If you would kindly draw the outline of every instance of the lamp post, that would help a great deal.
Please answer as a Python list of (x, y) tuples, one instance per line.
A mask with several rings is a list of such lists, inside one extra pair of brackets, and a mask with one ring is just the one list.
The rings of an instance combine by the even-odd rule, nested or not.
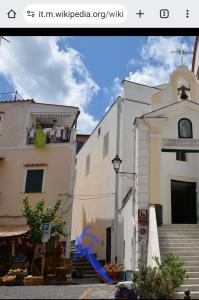
[[(114, 218), (115, 216), (114, 225), (115, 223), (114, 227), (115, 235), (114, 234), (115, 240), (115, 246), (114, 244), (115, 250), (114, 248), (115, 254), (115, 264), (117, 261), (117, 234), (118, 216), (118, 196), (119, 178), (119, 174), (121, 174), (125, 175), (129, 178), (133, 180), (134, 178), (135, 180), (136, 173), (128, 172), (121, 171), (123, 172), (121, 172), (119, 171), (122, 161), (118, 155), (116, 155), (112, 160), (113, 167), (116, 174), (116, 178), (115, 195), (115, 213)], [(128, 175), (133, 175), (133, 178), (128, 177)]]
[[(135, 178), (136, 174), (137, 173), (122, 171), (124, 172), (121, 172), (119, 171), (121, 163), (122, 163), (122, 161), (117, 154), (113, 160), (112, 158), (113, 167), (116, 173), (117, 175), (117, 173), (127, 175), (129, 174), (134, 176)], [(132, 179), (134, 179), (133, 177)]]

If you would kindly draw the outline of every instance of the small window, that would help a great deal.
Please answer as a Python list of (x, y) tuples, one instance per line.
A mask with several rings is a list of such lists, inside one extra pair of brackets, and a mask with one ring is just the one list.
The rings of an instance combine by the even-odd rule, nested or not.
[(107, 156), (108, 155), (109, 147), (109, 133), (108, 133), (104, 136), (103, 145), (103, 158)]
[(36, 169), (32, 170), (27, 170), (26, 182), (25, 189), (25, 193), (41, 193), (42, 191), (43, 180), (44, 170), (42, 169)]
[(4, 116), (0, 115), (0, 135), (2, 133), (2, 129), (3, 117)]
[(191, 138), (193, 137), (192, 130), (192, 123), (189, 119), (183, 118), (184, 119), (180, 119), (178, 123), (178, 134), (179, 138)]
[(101, 132), (101, 127), (99, 127), (98, 130), (98, 138), (100, 136)]
[(187, 161), (187, 153), (183, 151), (177, 151), (176, 154), (176, 160), (181, 161)]
[(197, 79), (199, 79), (199, 68), (198, 66), (197, 72), (196, 76), (197, 74)]
[(86, 158), (86, 173), (85, 171), (86, 175), (86, 177), (89, 173), (90, 169), (90, 154), (88, 154)]

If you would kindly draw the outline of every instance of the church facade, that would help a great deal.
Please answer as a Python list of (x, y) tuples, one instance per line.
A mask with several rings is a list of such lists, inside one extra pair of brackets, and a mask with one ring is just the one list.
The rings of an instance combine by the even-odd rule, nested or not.
[[(107, 262), (115, 261), (124, 263), (127, 270), (134, 270), (137, 266), (139, 260), (146, 260), (149, 253), (149, 242), (154, 236), (154, 231), (150, 227), (153, 222), (150, 212), (151, 207), (155, 208), (156, 218), (154, 228), (163, 224), (197, 224), (199, 220), (199, 195), (197, 191), (199, 182), (199, 85), (195, 76), (185, 65), (181, 65), (171, 74), (169, 83), (156, 87), (149, 87), (131, 82), (123, 82), (123, 93), (112, 106), (93, 132), (84, 146), (77, 155), (75, 195), (87, 195), (88, 198), (74, 199), (72, 234), (73, 239), (80, 234), (85, 225), (91, 224), (101, 242), (95, 249), (98, 258)], [(114, 171), (111, 162), (115, 155), (119, 156), (122, 161), (120, 169), (121, 173)]]

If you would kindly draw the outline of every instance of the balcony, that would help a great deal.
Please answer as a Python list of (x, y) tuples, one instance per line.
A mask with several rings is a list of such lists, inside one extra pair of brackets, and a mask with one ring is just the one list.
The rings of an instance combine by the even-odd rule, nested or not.
[(29, 145), (33, 144), (34, 145), (39, 133), (41, 139), (43, 139), (45, 144), (50, 144), (63, 143), (74, 142), (75, 140), (74, 135), (73, 124), (71, 124), (70, 118), (70, 114), (64, 113), (32, 113), (31, 120), (31, 126), (27, 128), (27, 139), (26, 143)]

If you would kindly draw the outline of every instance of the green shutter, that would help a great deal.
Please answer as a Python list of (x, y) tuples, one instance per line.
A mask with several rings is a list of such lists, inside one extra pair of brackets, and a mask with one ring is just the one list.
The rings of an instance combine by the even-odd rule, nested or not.
[(43, 175), (44, 171), (43, 169), (39, 169), (35, 170), (27, 170), (26, 184), (25, 189), (25, 193), (38, 193), (42, 192)]

